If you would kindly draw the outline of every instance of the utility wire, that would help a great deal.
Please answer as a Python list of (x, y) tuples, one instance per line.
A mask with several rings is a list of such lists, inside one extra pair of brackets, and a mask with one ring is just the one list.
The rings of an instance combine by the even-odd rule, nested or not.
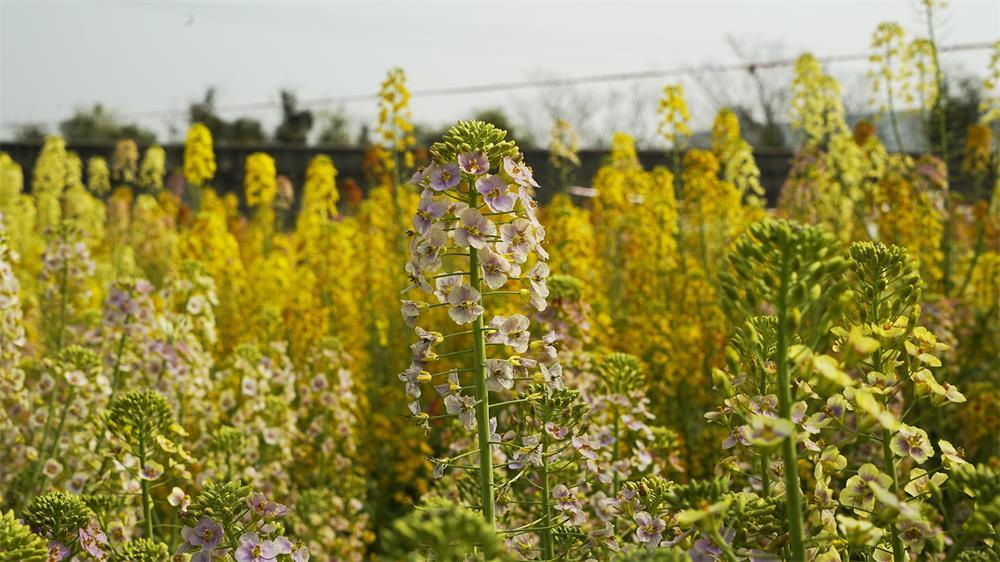
[[(677, 67), (670, 69), (601, 74), (562, 78), (541, 79), (411, 90), (411, 98), (424, 98), (499, 92), (541, 88), (664, 78), (691, 75), (742, 72), (754, 73), (760, 70), (794, 66), (797, 59), (790, 58), (765, 61), (719, 65), (708, 65)], [(376, 100), (378, 93), (370, 93), (313, 98), (299, 101), (298, 107), (311, 108)], [(216, 113), (243, 112), (276, 108), (281, 106), (281, 101), (261, 101), (220, 105), (213, 108)], [(169, 117), (187, 114), (188, 109), (171, 109), (122, 113), (117, 116), (125, 119)], [(852, 54), (832, 55), (816, 58), (821, 63), (842, 63), (868, 60), (872, 53), (854, 53)], [(978, 42), (952, 45), (940, 47), (938, 52), (959, 52), (991, 49), (994, 45), (989, 42)], [(7, 124), (8, 128), (27, 123), (23, 122)]]

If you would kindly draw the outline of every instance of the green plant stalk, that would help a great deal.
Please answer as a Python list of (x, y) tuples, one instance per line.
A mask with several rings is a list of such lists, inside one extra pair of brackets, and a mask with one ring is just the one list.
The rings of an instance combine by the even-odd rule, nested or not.
[[(891, 490), (894, 494), (899, 489), (898, 478), (893, 455), (891, 448), (891, 444), (892, 433), (887, 429), (883, 429), (882, 434), (882, 442), (884, 461), (884, 469), (892, 478), (892, 485)], [(894, 562), (905, 562), (906, 557), (898, 531), (895, 524), (890, 524), (890, 531), (893, 559)]]
[(969, 264), (968, 269), (960, 286), (955, 295), (957, 298), (961, 298), (965, 292), (971, 280), (976, 267), (981, 256), (984, 250), (984, 238), (986, 221), (981, 221), (978, 227), (977, 238), (974, 248), (974, 252)]
[[(933, 19), (933, 6), (929, 3), (925, 3), (927, 27), (938, 95), (935, 100), (940, 140), (940, 157), (947, 172), (948, 158), (947, 119), (943, 98), (946, 94), (944, 75), (940, 66)], [(951, 275), (952, 259), (951, 236), (951, 209), (949, 193), (945, 191), (944, 208), (945, 219), (943, 227), (941, 244), (943, 257), (942, 264), (942, 283), (945, 295), (950, 293), (952, 286)]]
[[(119, 340), (112, 376), (112, 386), (110, 394), (107, 400), (108, 405), (115, 397), (120, 384), (120, 369), (124, 350), (127, 338), (126, 332), (123, 332)], [(99, 454), (105, 442), (106, 436), (106, 432), (102, 429), (98, 435), (94, 450), (95, 455)], [(96, 474), (100, 475), (104, 474), (110, 461), (108, 457), (103, 457), (100, 468)], [(126, 323), (130, 321), (131, 317), (129, 316)]]
[[(54, 417), (54, 405), (56, 396), (58, 389), (53, 385), (47, 405), (47, 411), (46, 420), (41, 434), (42, 438), (41, 442), (38, 447), (38, 451), (44, 451), (46, 447), (52, 420)], [(24, 490), (25, 495), (20, 499), (22, 508), (34, 495), (34, 491), (36, 483), (44, 458), (40, 457), (34, 463), (31, 471), (31, 475)]]
[[(891, 446), (891, 431), (883, 428), (881, 439), (883, 451), (883, 468), (892, 478), (891, 491), (895, 494), (899, 488), (898, 478)], [(904, 562), (906, 556), (895, 524), (889, 525), (893, 559), (894, 562)], [(872, 304), (871, 316), (873, 324), (879, 325), (879, 309), (882, 299), (880, 294)], [(873, 357), (874, 361), (873, 365), (875, 372), (881, 372), (883, 368), (883, 362), (881, 348), (874, 352)]]
[[(488, 390), (486, 386), (486, 376), (485, 363), (486, 357), (485, 334), (482, 314), (472, 322), (474, 355), (473, 373), (477, 400), (476, 413), (479, 448), (479, 478), (481, 506), (483, 517), (491, 526), (495, 524), (495, 509), (492, 460), (489, 429), (490, 406)], [(469, 253), (470, 286), (481, 292), (481, 274), (478, 253), (472, 249)], [(468, 200), (470, 208), (477, 208), (477, 195), (472, 178), (466, 178), (469, 191)]]
[(540, 470), (541, 489), (542, 523), (543, 529), (540, 534), (543, 560), (554, 560), (554, 548), (552, 534), (551, 509), (550, 502), (550, 486), (548, 470), (549, 458), (548, 460), (549, 436), (543, 427), (542, 436), (542, 462)]
[[(141, 487), (144, 518), (145, 536), (150, 539), (153, 539), (152, 503), (149, 480), (141, 477)], [(145, 472), (146, 464), (146, 455), (144, 439), (140, 436), (139, 443), (139, 452), (140, 470)]]
[[(616, 405), (613, 410), (614, 414), (613, 437), (614, 442), (613, 449), (613, 466), (617, 465), (620, 458), (620, 413), (618, 408)], [(620, 485), (620, 478), (616, 470), (613, 482), (613, 492), (615, 497), (617, 497)]]
[[(59, 319), (59, 324), (56, 342), (57, 348), (57, 352), (62, 350), (63, 344), (68, 304), (68, 276), (69, 266), (68, 259), (64, 259), (61, 274), (61, 299)], [(65, 235), (63, 235), (64, 242), (65, 244)]]
[(766, 452), (761, 451), (761, 473), (762, 491), (765, 497), (770, 497), (770, 487), (769, 464), (769, 458)]
[[(794, 432), (783, 440), (782, 444), (784, 463), (784, 476), (786, 492), (787, 516), (789, 531), (790, 560), (806, 560), (804, 545), (802, 507), (797, 461), (796, 441)], [(792, 398), (788, 359), (789, 338), (788, 329), (788, 299), (790, 275), (788, 262), (792, 257), (783, 254), (777, 307), (778, 317), (777, 350), (777, 373), (780, 416), (784, 419), (791, 419), (791, 410)]]
[(732, 548), (721, 535), (718, 529), (714, 526), (713, 526), (710, 533), (714, 543), (722, 552), (728, 562), (738, 562), (739, 560)]
[(76, 387), (70, 386), (68, 396), (62, 410), (60, 417), (59, 422), (54, 434), (53, 439), (46, 457), (51, 457), (57, 452), (62, 433), (64, 429), (67, 416), (69, 411), (76, 396)]

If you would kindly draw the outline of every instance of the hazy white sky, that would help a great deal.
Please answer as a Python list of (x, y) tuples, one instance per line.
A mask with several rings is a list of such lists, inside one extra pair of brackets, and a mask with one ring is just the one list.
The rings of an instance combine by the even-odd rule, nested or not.
[[(912, 36), (925, 32), (916, 1), (865, 1), (539, 2), (161, 2), (29, 1), (0, 0), (0, 138), (9, 138), (15, 123), (42, 121), (52, 126), (78, 106), (100, 102), (120, 114), (176, 110), (177, 115), (138, 118), (168, 141), (169, 124), (185, 129), (184, 108), (209, 86), (217, 86), (219, 105), (276, 101), (279, 87), (292, 88), (304, 99), (375, 92), (388, 67), (403, 66), (413, 90), (551, 77), (563, 77), (738, 62), (725, 40), (727, 33), (755, 43), (781, 43), (789, 57), (806, 50), (822, 55), (867, 52), (872, 31), (881, 20), (898, 20)], [(541, 105), (543, 93), (522, 91), (413, 99), (414, 119), (436, 125), (467, 116), (476, 108), (501, 106), (523, 120), (533, 119), (530, 106)], [(939, 40), (945, 44), (993, 41), (1000, 37), (1000, 1), (951, 1), (946, 8)], [(591, 86), (598, 106), (612, 106), (629, 96), (655, 97), (664, 80)], [(990, 54), (982, 52), (948, 55), (945, 63), (982, 76)], [(714, 110), (713, 104), (693, 80), (684, 80), (696, 112)], [(356, 124), (374, 117), (373, 101), (345, 104)], [(830, 67), (835, 74), (856, 77), (866, 70), (864, 63)], [(246, 112), (272, 126), (277, 108)]]

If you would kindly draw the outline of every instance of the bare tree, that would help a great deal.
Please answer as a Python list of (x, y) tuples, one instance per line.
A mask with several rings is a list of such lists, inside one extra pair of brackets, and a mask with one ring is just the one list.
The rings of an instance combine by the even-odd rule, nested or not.
[(703, 71), (695, 74), (695, 78), (705, 95), (715, 103), (717, 109), (728, 107), (739, 117), (746, 136), (753, 145), (759, 147), (779, 148), (785, 145), (783, 123), (786, 119), (792, 74), (788, 67), (763, 67), (757, 63), (761, 61), (784, 60), (790, 58), (784, 45), (777, 42), (764, 42), (754, 39), (743, 39), (727, 34), (726, 41), (733, 53), (745, 68), (739, 72), (724, 72), (707, 65)]

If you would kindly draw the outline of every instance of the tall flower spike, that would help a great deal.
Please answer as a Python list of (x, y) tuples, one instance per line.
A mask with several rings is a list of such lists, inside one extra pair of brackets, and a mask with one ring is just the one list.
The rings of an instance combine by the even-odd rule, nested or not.
[[(463, 121), (452, 127), (442, 140), (430, 147), (434, 162), (410, 181), (424, 190), (414, 222), (418, 232), (410, 245), (410, 260), (406, 267), (412, 283), (407, 291), (421, 290), (426, 296), (403, 301), (402, 313), (415, 329), (420, 341), (412, 346), (413, 363), (400, 377), (413, 401), (408, 405), (412, 416), (426, 428), (430, 417), (423, 410), (420, 397), (442, 395), (447, 415), (459, 418), (467, 429), (477, 431), (478, 443), (480, 500), (484, 519), (493, 525), (495, 514), (493, 473), (491, 435), (490, 391), (516, 395), (515, 378), (525, 380), (537, 364), (549, 390), (562, 387), (554, 347), (547, 341), (529, 342), (529, 321), (523, 316), (502, 317), (493, 314), (498, 296), (515, 296), (541, 310), (545, 308), (547, 267), (545, 251), (540, 246), (545, 234), (535, 215), (531, 190), (538, 185), (514, 142), (506, 139), (506, 132), (482, 121)], [(446, 306), (450, 319), (460, 326), (471, 324), (471, 328), (444, 335), (420, 327), (428, 308)], [(471, 362), (463, 369), (430, 368), (441, 359), (435, 347), (441, 347), (446, 342), (462, 341), (464, 349), (448, 353), (467, 359), (471, 353)], [(420, 385), (435, 384), (439, 393), (421, 393)], [(474, 388), (474, 397), (462, 393), (466, 388)], [(487, 343), (497, 352), (488, 358)], [(463, 384), (461, 377), (472, 377)]]
[(657, 131), (669, 144), (674, 151), (682, 149), (686, 138), (692, 134), (688, 124), (690, 116), (684, 97), (683, 87), (679, 84), (672, 84), (664, 87), (662, 96), (659, 103), (658, 112), (662, 118)]
[(406, 85), (406, 76), (402, 68), (392, 68), (382, 84), (379, 96), (379, 113), (376, 134), (384, 149), (381, 153), (384, 159), (383, 166), (397, 176), (399, 168), (412, 168), (414, 164), (413, 148), (416, 143), (409, 104), (410, 93)]
[(205, 185), (213, 179), (216, 171), (216, 164), (211, 133), (207, 126), (201, 123), (194, 123), (188, 131), (184, 147), (184, 160), (183, 169), (185, 178), (190, 185), (199, 186)]

